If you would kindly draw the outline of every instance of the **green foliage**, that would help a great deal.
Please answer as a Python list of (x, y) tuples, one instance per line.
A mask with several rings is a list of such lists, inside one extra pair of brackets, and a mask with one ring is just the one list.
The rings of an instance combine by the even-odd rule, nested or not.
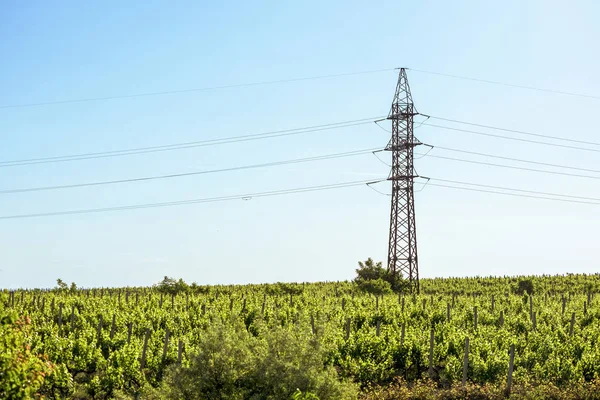
[(61, 290), (66, 290), (68, 288), (68, 284), (61, 279), (57, 279), (57, 288)]
[(406, 288), (406, 284), (401, 277), (397, 275), (395, 276), (385, 268), (382, 267), (382, 263), (380, 262), (375, 263), (370, 257), (364, 262), (359, 262), (359, 268), (356, 270), (357, 276), (354, 281), (362, 291), (378, 296), (391, 293), (393, 291), (400, 293)]
[(273, 284), (265, 285), (266, 287), (265, 292), (269, 295), (273, 295), (288, 294), (297, 295), (301, 294), (303, 290), (302, 285), (278, 282)]
[(380, 278), (370, 280), (357, 280), (356, 282), (358, 286), (361, 290), (374, 295), (379, 296), (392, 293), (392, 288), (391, 284), (387, 281)]
[(32, 351), (27, 339), (31, 326), (31, 322), (28, 317), (20, 318), (13, 312), (5, 312), (0, 309), (0, 399), (30, 399), (39, 396), (39, 391), (48, 377), (54, 370), (54, 366), (45, 356), (36, 354)]
[[(460, 398), (465, 337), (470, 339), (467, 385), (468, 398), (490, 398), (506, 383), (509, 347), (515, 345), (514, 387), (520, 398), (593, 399), (600, 386), (600, 300), (594, 296), (600, 292), (600, 274), (586, 275), (421, 279), (421, 294), (386, 294), (385, 270), (371, 260), (361, 265), (361, 272), (378, 296), (358, 291), (356, 282), (336, 282), (301, 284), (193, 286), (187, 291), (183, 282), (168, 278), (156, 287), (84, 290), (60, 285), (53, 291), (0, 291), (0, 398), (96, 399), (233, 398), (354, 398), (357, 384), (365, 397), (390, 389), (390, 398)], [(536, 293), (514, 293), (520, 281), (530, 281)], [(429, 337), (433, 327), (432, 380), (425, 380), (429, 375)], [(145, 364), (141, 369), (141, 359), (147, 330), (148, 336)], [(530, 313), (530, 303), (537, 317), (535, 330)], [(572, 336), (570, 330), (572, 312), (576, 314)], [(477, 329), (474, 325), (474, 307), (478, 308)], [(164, 347), (167, 329), (170, 339)], [(182, 363), (178, 364), (180, 344)], [(384, 289), (376, 287), (379, 279)]]
[(181, 278), (178, 280), (165, 276), (162, 281), (154, 285), (158, 291), (163, 293), (172, 295), (182, 293), (188, 291), (189, 287)]
[(520, 280), (514, 290), (515, 293), (522, 296), (522, 295), (527, 294), (532, 295), (534, 294), (534, 290), (533, 281), (530, 279), (522, 279), (524, 280)]
[(357, 393), (352, 384), (340, 382), (334, 369), (325, 365), (325, 354), (318, 341), (282, 328), (261, 332), (261, 336), (250, 335), (243, 326), (236, 324), (229, 326), (219, 324), (209, 329), (199, 341), (197, 349), (198, 353), (193, 356), (188, 367), (174, 367), (167, 375), (163, 387), (165, 397), (172, 399), (188, 398), (253, 399), (356, 399)]

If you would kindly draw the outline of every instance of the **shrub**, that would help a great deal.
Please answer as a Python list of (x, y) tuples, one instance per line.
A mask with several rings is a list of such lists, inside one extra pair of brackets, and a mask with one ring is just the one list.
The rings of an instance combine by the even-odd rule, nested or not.
[(305, 399), (356, 399), (357, 391), (353, 384), (340, 381), (333, 367), (325, 366), (325, 352), (316, 338), (309, 339), (296, 332), (280, 328), (262, 332), (260, 336), (255, 337), (247, 332), (242, 324), (231, 327), (217, 325), (209, 328), (201, 337), (197, 347), (197, 354), (191, 358), (190, 365), (172, 368), (167, 374), (162, 390), (164, 398), (173, 399), (288, 399), (294, 398)]
[(39, 390), (43, 385), (46, 379), (54, 371), (54, 365), (48, 361), (46, 357), (32, 352), (29, 344), (26, 340), (26, 335), (30, 328), (30, 321), (28, 317), (18, 318), (16, 314), (9, 312), (0, 312), (0, 399), (27, 399), (39, 397)]

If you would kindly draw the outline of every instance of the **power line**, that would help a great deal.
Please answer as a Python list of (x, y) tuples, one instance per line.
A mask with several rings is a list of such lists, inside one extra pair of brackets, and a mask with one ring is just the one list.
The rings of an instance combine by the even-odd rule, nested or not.
[(600, 149), (594, 149), (582, 147), (564, 145), (552, 143), (519, 138), (487, 133), (481, 132), (458, 128), (456, 128), (440, 125), (424, 123), (422, 125), (434, 127), (449, 130), (463, 132), (472, 134), (498, 138), (503, 139), (543, 145), (578, 150), (594, 152), (600, 152)]
[(186, 142), (155, 146), (132, 148), (120, 150), (74, 154), (70, 155), (2, 161), (0, 161), (0, 168), (9, 167), (52, 163), (76, 161), (101, 158), (114, 157), (169, 151), (199, 147), (218, 145), (288, 136), (356, 126), (369, 124), (375, 119), (380, 117), (373, 117), (371, 118), (366, 118), (312, 126), (252, 134), (199, 141)]
[(237, 200), (249, 200), (253, 198), (267, 197), (300, 193), (321, 191), (363, 185), (371, 181), (355, 181), (324, 185), (297, 188), (245, 194), (207, 198), (201, 198), (179, 201), (140, 204), (101, 208), (73, 210), (53, 212), (0, 216), (0, 220), (17, 219), (70, 215), (96, 213), (137, 209), (186, 205), (193, 204)]
[(512, 193), (500, 192), (489, 190), (471, 188), (439, 184), (431, 183), (428, 185), (438, 187), (455, 189), (486, 193), (493, 194), (509, 196), (525, 198), (529, 198), (547, 200), (564, 202), (569, 203), (585, 204), (600, 205), (600, 202), (593, 202), (573, 200), (539, 196), (520, 194)]
[(425, 70), (415, 69), (410, 68), (408, 70), (422, 73), (447, 77), (484, 83), (516, 88), (550, 93), (571, 96), (595, 99), (600, 99), (600, 96), (580, 93), (570, 92), (552, 89), (542, 88), (531, 86), (522, 85), (514, 84), (498, 81), (457, 75)]
[[(458, 149), (439, 146), (432, 146), (432, 148), (449, 151), (482, 156), (505, 160), (514, 161), (533, 164), (567, 169), (597, 173), (600, 173), (600, 170), (583, 168), (557, 164), (550, 163), (540, 162), (529, 160), (495, 155), (493, 154), (477, 152)], [(423, 154), (422, 157), (427, 156), (428, 153)]]
[(393, 71), (395, 68), (389, 68), (385, 69), (380, 69), (324, 75), (285, 79), (226, 85), (178, 90), (165, 91), (118, 95), (101, 97), (95, 97), (74, 99), (53, 101), (30, 103), (16, 104), (0, 105), (0, 109), (11, 108), (18, 108), (38, 106), (65, 104), (110, 100), (131, 98), (144, 97), (167, 95), (206, 91), (227, 89), (247, 87), (285, 83), (324, 79), (386, 72)]
[(15, 189), (0, 190), (0, 194), (9, 194), (40, 191), (66, 189), (97, 186), (148, 181), (200, 175), (234, 171), (283, 165), (325, 160), (347, 157), (371, 153), (379, 148), (359, 150), (304, 158), (292, 159), (272, 162), (209, 170), (172, 174), (132, 178), (126, 179), (93, 182), (72, 184)]
[[(248, 200), (256, 198), (310, 192), (358, 186), (365, 184), (370, 185), (378, 181), (365, 180), (363, 181), (355, 181), (324, 185), (272, 191), (226, 196), (157, 203), (151, 203), (121, 206), (101, 208), (73, 210), (53, 212), (0, 216), (0, 220), (31, 218), (70, 215), (97, 213), (138, 209), (164, 207), (215, 202), (237, 200)], [(600, 205), (600, 202), (592, 202), (571, 200), (540, 196), (535, 196), (486, 190), (441, 184), (429, 183), (429, 185), (440, 187), (511, 196), (518, 197), (558, 201), (570, 203), (587, 204)], [(442, 179), (430, 178), (431, 180), (504, 190), (517, 191), (527, 193), (565, 197), (577, 199), (587, 199), (600, 201), (600, 199), (553, 193), (540, 192), (510, 188), (457, 181), (446, 180)], [(379, 181), (383, 181), (387, 179), (382, 178)]]
[(482, 124), (459, 120), (427, 115), (422, 114), (428, 118), (451, 122), (473, 126), (502, 131), (516, 133), (524, 135), (546, 138), (563, 141), (584, 144), (596, 146), (600, 146), (600, 143), (580, 140), (548, 135), (540, 134), (524, 131)]
[(481, 184), (468, 182), (451, 180), (435, 178), (429, 178), (434, 181), (435, 181), (465, 185), (493, 189), (513, 191), (517, 192), (533, 194), (548, 196), (553, 196), (570, 198), (584, 200), (589, 200), (594, 201), (600, 203), (600, 198), (587, 197), (570, 195), (557, 193), (536, 191), (505, 187)]
[(592, 179), (600, 179), (600, 176), (594, 176), (568, 173), (543, 170), (521, 167), (506, 165), (477, 161), (463, 159), (450, 157), (440, 156), (430, 154), (426, 156), (429, 157), (447, 160), (476, 164), (504, 168), (519, 170), (557, 175), (583, 178)]

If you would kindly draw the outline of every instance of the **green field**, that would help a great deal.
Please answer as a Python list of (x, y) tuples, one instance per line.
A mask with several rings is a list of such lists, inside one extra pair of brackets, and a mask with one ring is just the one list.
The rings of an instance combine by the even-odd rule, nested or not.
[[(595, 296), (600, 289), (600, 275), (569, 275), (565, 276), (422, 279), (420, 294), (390, 294), (377, 297), (360, 291), (353, 282), (224, 286), (170, 286), (147, 288), (59, 289), (0, 292), (0, 398), (131, 398), (314, 399), (355, 398), (376, 399), (413, 398), (498, 398), (504, 395), (509, 373), (510, 348), (515, 345), (511, 398), (599, 398), (600, 380), (600, 307)], [(466, 337), (469, 341), (466, 386), (462, 387)]]

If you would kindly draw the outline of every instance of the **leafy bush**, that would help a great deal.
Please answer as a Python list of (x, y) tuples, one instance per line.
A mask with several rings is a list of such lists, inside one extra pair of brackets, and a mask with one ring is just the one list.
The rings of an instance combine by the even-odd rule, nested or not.
[(406, 285), (401, 276), (393, 274), (385, 268), (382, 267), (382, 263), (380, 262), (375, 263), (370, 257), (364, 263), (359, 261), (359, 268), (356, 270), (357, 276), (354, 281), (362, 291), (373, 294), (377, 296), (390, 293), (393, 291), (397, 292), (401, 292), (405, 289)]
[(191, 358), (189, 366), (173, 367), (167, 375), (162, 390), (165, 397), (171, 399), (292, 399), (354, 399), (358, 396), (354, 385), (340, 381), (335, 370), (324, 365), (325, 353), (317, 339), (310, 339), (281, 327), (265, 331), (258, 337), (251, 336), (241, 325), (229, 326), (218, 324), (203, 334), (197, 348), (197, 354)]
[(154, 285), (158, 290), (158, 291), (162, 293), (174, 295), (185, 292), (190, 288), (182, 279), (176, 280), (167, 276), (165, 276), (162, 281)]
[(530, 279), (519, 280), (517, 287), (514, 290), (515, 293), (520, 295), (524, 295), (526, 293), (530, 295), (534, 294), (534, 290), (533, 281)]
[(26, 336), (30, 328), (31, 323), (28, 317), (18, 319), (16, 313), (0, 312), (0, 399), (30, 399), (39, 396), (38, 392), (45, 380), (54, 371), (54, 365), (48, 361), (45, 356), (34, 354), (26, 340)]

